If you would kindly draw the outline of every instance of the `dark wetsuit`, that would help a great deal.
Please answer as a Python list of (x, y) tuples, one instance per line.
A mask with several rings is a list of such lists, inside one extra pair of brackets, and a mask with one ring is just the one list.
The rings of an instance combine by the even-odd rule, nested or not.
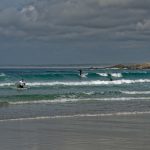
[(112, 74), (108, 73), (108, 77), (111, 82), (113, 80), (111, 75)]
[(82, 70), (80, 68), (79, 73), (81, 77), (82, 75)]

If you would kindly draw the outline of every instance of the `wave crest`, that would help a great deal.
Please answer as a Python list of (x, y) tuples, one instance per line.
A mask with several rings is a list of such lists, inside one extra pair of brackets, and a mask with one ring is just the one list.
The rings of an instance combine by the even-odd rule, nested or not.
[(92, 86), (97, 85), (117, 85), (126, 84), (141, 83), (150, 82), (150, 79), (146, 79), (132, 80), (127, 80), (121, 79), (123, 80), (106, 81), (99, 80), (91, 81), (84, 81), (68, 82), (58, 82), (60, 81), (52, 82), (35, 82), (27, 83), (28, 86), (53, 86), (57, 85), (70, 86), (90, 86), (94, 85)]
[(69, 115), (65, 115), (49, 116), (40, 116), (29, 118), (20, 118), (10, 119), (6, 119), (0, 120), (0, 122), (15, 121), (21, 121), (34, 120), (38, 120), (51, 119), (55, 119), (70, 118), (74, 118), (89, 117), (104, 117), (119, 116), (126, 116), (137, 115), (150, 114), (150, 111), (145, 111), (141, 112), (136, 111), (132, 112), (124, 112), (108, 113), (92, 114), (79, 114)]
[[(25, 84), (29, 87), (35, 87), (50, 86), (93, 86), (108, 85), (118, 85), (127, 84), (142, 83), (150, 83), (150, 79), (143, 79), (133, 80), (129, 80), (121, 79), (123, 80), (119, 80), (107, 81), (102, 80), (86, 81), (65, 81), (67, 82), (63, 81), (55, 81), (49, 82), (51, 81), (45, 82), (28, 82)], [(0, 83), (0, 87), (4, 87), (15, 86), (16, 83), (9, 82), (11, 83)]]
[(69, 102), (74, 103), (84, 101), (123, 101), (138, 100), (150, 100), (150, 97), (113, 97), (111, 98), (63, 98), (51, 100), (38, 100), (22, 101), (8, 102), (9, 104), (13, 105), (28, 104), (45, 104), (49, 103), (53, 104), (58, 103), (67, 103)]

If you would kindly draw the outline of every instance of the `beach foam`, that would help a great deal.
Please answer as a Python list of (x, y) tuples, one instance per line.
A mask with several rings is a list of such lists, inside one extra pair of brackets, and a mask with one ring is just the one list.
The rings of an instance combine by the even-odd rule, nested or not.
[(150, 114), (150, 111), (145, 111), (141, 112), (135, 111), (133, 112), (122, 112), (110, 113), (90, 114), (82, 114), (68, 115), (64, 115), (60, 116), (62, 115), (52, 116), (39, 116), (37, 117), (23, 118), (7, 119), (0, 120), (0, 122), (16, 121), (24, 121), (33, 120), (37, 120), (52, 119), (57, 119), (70, 118), (74, 118), (89, 117), (104, 117), (119, 116), (124, 116), (137, 115)]

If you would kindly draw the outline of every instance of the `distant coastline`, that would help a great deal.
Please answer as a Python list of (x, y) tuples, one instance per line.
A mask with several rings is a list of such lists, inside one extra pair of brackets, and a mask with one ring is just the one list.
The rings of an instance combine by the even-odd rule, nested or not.
[(57, 69), (66, 69), (64, 68), (69, 69), (80, 69), (78, 68), (83, 69), (100, 69), (107, 68), (111, 65), (106, 64), (108, 65), (104, 65), (96, 64), (97, 65), (93, 64), (67, 64), (69, 65), (65, 64), (60, 65), (62, 64), (60, 64), (56, 65), (58, 64), (55, 64), (51, 65), (3, 65), (5, 66), (1, 65), (0, 64), (0, 69), (54, 69), (52, 68)]
[(128, 64), (130, 65), (119, 64), (108, 67), (110, 68), (123, 69), (133, 69), (131, 70), (138, 69), (150, 69), (150, 63), (145, 63), (141, 64)]
[(80, 64), (72, 65), (8, 65), (4, 66), (2, 65), (1, 64), (0, 69), (51, 69), (55, 68), (60, 69), (76, 69), (80, 68), (85, 69), (94, 69), (92, 70), (97, 69), (129, 69), (133, 70), (138, 69), (150, 69), (150, 63), (143, 63), (141, 64), (124, 64), (108, 65), (97, 65), (99, 64), (95, 65), (84, 64), (78, 65)]

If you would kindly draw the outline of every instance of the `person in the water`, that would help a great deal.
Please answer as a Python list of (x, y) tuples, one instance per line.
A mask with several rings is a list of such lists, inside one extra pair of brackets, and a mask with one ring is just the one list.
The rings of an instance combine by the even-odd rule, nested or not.
[(113, 81), (112, 77), (110, 73), (107, 74), (107, 75), (110, 81)]
[(82, 76), (82, 71), (83, 70), (79, 69), (79, 75)]
[(20, 88), (24, 88), (26, 84), (24, 80), (22, 79), (21, 79), (18, 84), (17, 87)]

